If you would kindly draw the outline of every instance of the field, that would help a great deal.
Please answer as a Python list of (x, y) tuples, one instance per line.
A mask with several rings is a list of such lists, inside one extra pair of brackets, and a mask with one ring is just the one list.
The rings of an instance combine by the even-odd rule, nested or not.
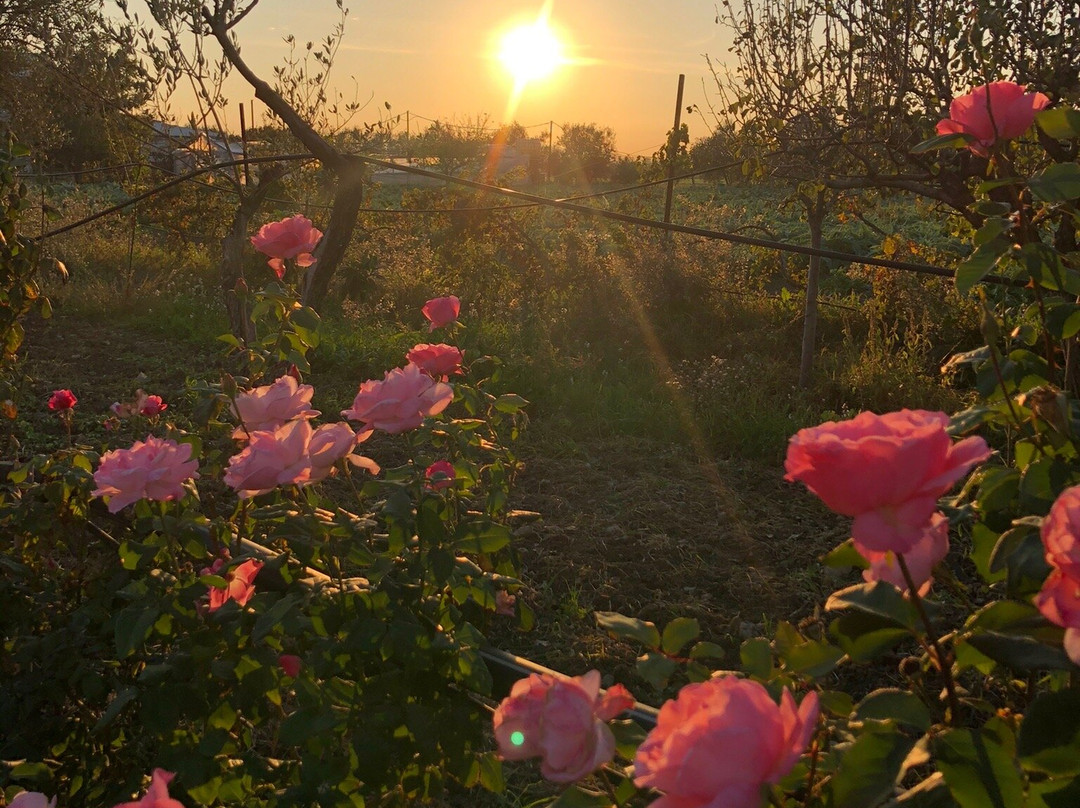
[[(700, 619), (706, 636), (735, 652), (740, 641), (781, 619), (800, 621), (838, 584), (815, 561), (842, 537), (842, 526), (804, 492), (781, 480), (785, 440), (803, 426), (868, 408), (951, 407), (963, 395), (942, 383), (936, 369), (947, 355), (976, 339), (972, 323), (945, 282), (854, 267), (834, 268), (826, 280), (815, 382), (808, 391), (795, 386), (801, 330), (800, 259), (696, 239), (663, 237), (547, 211), (471, 212), (490, 202), (428, 189), (375, 202), (458, 210), (440, 215), (367, 214), (347, 272), (334, 291), (310, 377), (325, 413), (347, 406), (359, 382), (401, 362), (405, 349), (426, 338), (417, 312), (432, 294), (458, 293), (470, 326), (467, 355), (496, 354), (506, 363), (505, 387), (528, 398), (530, 423), (518, 449), (524, 463), (513, 505), (542, 515), (518, 530), (528, 601), (539, 615), (533, 633), (505, 632), (497, 639), (504, 648), (574, 674), (593, 666), (632, 682), (633, 653), (592, 626), (592, 610), (618, 611), (662, 622), (680, 613)], [(107, 438), (102, 426), (109, 404), (142, 387), (181, 405), (190, 375), (214, 375), (228, 366), (218, 336), (226, 327), (215, 289), (216, 227), (228, 213), (217, 191), (198, 189), (138, 211), (134, 233), (130, 216), (75, 232), (49, 245), (73, 273), (68, 285), (49, 288), (56, 316), (29, 324), (24, 402), (42, 401), (59, 386), (77, 390), (76, 441), (93, 445)], [(797, 209), (782, 206), (782, 191), (697, 184), (680, 188), (676, 220), (724, 230), (750, 227), (787, 241), (805, 240)], [(857, 220), (838, 214), (829, 232), (831, 246), (875, 255), (884, 234), (905, 233), (904, 250), (922, 260), (943, 260), (956, 245), (941, 214), (906, 200), (883, 199)], [(23, 443), (22, 454), (55, 448), (64, 441), (44, 409), (25, 404), (13, 429)], [(86, 187), (49, 189), (64, 219), (73, 219), (108, 195)], [(617, 198), (613, 208), (655, 216), (661, 196), (655, 192)], [(266, 268), (251, 255), (248, 277), (259, 278)]]

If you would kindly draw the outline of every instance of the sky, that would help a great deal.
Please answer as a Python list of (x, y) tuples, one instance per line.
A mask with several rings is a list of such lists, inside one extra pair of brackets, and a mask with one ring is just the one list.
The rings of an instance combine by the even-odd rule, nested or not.
[[(687, 116), (685, 108), (696, 103), (706, 110), (706, 89), (713, 84), (703, 53), (722, 63), (730, 43), (730, 31), (715, 23), (716, 5), (712, 0), (552, 0), (550, 26), (563, 43), (565, 61), (552, 76), (526, 85), (513, 118), (538, 136), (554, 120), (556, 141), (561, 123), (593, 123), (615, 129), (617, 149), (623, 153), (648, 155), (657, 150), (673, 123), (679, 73), (686, 74), (682, 121), (688, 123), (692, 140), (707, 135), (710, 129), (698, 114)], [(534, 21), (544, 3), (501, 0), (346, 0), (345, 34), (333, 68), (333, 84), (348, 97), (368, 102), (353, 122), (403, 117), (408, 110), (413, 133), (429, 119), (463, 123), (485, 118), (492, 127), (507, 121), (507, 105), (515, 83), (497, 57), (500, 35), (517, 24)], [(324, 39), (341, 17), (333, 0), (263, 0), (235, 29), (243, 57), (260, 76), (273, 83), (272, 67), (289, 54), (284, 36), (295, 35), (301, 49), (307, 41)], [(241, 78), (226, 86), (233, 113), (237, 103), (254, 97)], [(173, 102), (173, 112), (182, 120), (192, 102), (179, 95)], [(266, 114), (255, 101), (256, 124)], [(239, 128), (234, 117), (229, 128)]]

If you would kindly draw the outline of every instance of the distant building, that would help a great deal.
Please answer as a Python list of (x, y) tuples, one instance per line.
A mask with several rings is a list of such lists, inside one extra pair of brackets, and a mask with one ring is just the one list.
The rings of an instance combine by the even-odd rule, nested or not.
[(209, 165), (242, 159), (245, 153), (242, 144), (212, 130), (204, 130), (168, 124), (161, 122), (152, 122), (156, 135), (151, 143), (149, 159), (152, 164), (173, 174), (183, 174)]

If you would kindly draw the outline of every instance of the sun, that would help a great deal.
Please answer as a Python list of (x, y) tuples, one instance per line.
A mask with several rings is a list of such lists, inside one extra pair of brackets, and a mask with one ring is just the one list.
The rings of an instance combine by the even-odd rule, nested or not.
[(537, 21), (512, 28), (502, 37), (498, 55), (500, 61), (514, 79), (516, 85), (521, 87), (529, 83), (548, 77), (563, 61), (563, 50), (561, 42), (548, 25), (547, 20), (542, 17)]

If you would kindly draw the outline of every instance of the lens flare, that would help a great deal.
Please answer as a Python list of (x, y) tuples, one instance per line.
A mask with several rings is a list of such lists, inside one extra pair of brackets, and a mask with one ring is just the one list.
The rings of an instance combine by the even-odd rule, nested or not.
[(510, 739), (511, 743), (515, 746), (523, 746), (525, 738), (523, 733), (520, 731), (515, 731), (511, 734)]

